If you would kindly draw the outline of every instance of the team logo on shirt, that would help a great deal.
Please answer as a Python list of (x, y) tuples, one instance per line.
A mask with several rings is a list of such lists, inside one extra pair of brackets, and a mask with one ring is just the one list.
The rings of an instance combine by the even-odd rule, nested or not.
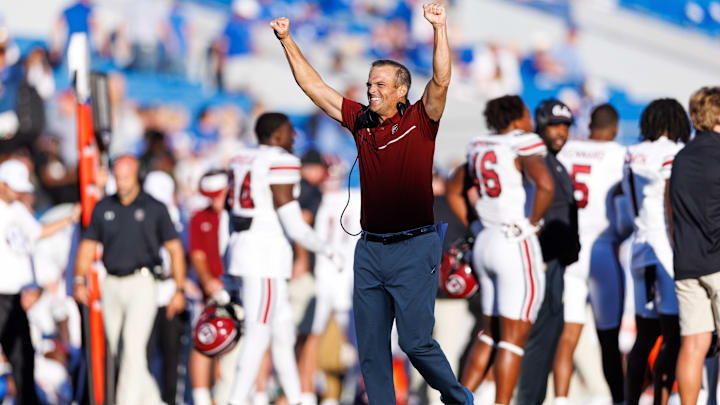
[(210, 232), (212, 229), (212, 224), (209, 222), (203, 222), (200, 226), (201, 231), (204, 232)]
[(144, 220), (145, 216), (145, 213), (143, 209), (141, 208), (139, 208), (135, 210), (134, 215), (135, 219), (139, 222)]
[(392, 128), (392, 134), (394, 135), (397, 131), (399, 127), (399, 124), (394, 124)]
[(104, 215), (104, 219), (107, 221), (111, 221), (115, 219), (115, 213), (112, 211), (105, 211)]

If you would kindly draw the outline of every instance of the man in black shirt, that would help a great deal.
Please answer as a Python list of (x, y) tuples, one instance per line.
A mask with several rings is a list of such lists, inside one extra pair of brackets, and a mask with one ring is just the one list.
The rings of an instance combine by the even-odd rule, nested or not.
[(539, 239), (546, 267), (545, 297), (527, 341), (518, 386), (517, 402), (522, 405), (541, 405), (545, 400), (548, 376), (552, 369), (556, 348), (564, 327), (563, 310), (564, 271), (566, 266), (576, 261), (580, 248), (577, 217), (577, 206), (573, 193), (573, 186), (571, 178), (556, 156), (565, 144), (569, 134), (569, 128), (573, 121), (572, 113), (566, 105), (555, 99), (541, 101), (535, 111), (536, 132), (544, 139), (548, 149), (546, 163), (555, 184), (553, 202), (544, 217)]
[(115, 160), (113, 169), (117, 185), (117, 194), (102, 199), (94, 208), (90, 222), (79, 247), (76, 261), (75, 298), (81, 303), (88, 305), (88, 294), (85, 284), (85, 276), (94, 259), (98, 244), (103, 246), (103, 262), (108, 274), (101, 284), (103, 321), (111, 352), (116, 355), (122, 330), (123, 352), (119, 374), (116, 401), (117, 405), (136, 405), (142, 403), (161, 403), (158, 389), (148, 370), (146, 349), (157, 311), (155, 273), (156, 267), (162, 265), (159, 255), (160, 245), (164, 246), (170, 254), (173, 277), (176, 283), (176, 292), (167, 305), (167, 317), (171, 318), (185, 308), (183, 286), (185, 279), (185, 260), (182, 246), (165, 205), (142, 192), (138, 179), (139, 162), (135, 157), (124, 155)]
[(674, 258), (675, 288), (678, 300), (680, 328), (682, 341), (677, 363), (677, 383), (682, 404), (695, 404), (701, 387), (703, 362), (712, 340), (712, 332), (717, 332), (720, 326), (720, 87), (705, 87), (696, 92), (690, 99), (690, 115), (697, 134), (676, 156), (673, 164), (669, 190), (672, 219), (670, 227), (674, 243)]

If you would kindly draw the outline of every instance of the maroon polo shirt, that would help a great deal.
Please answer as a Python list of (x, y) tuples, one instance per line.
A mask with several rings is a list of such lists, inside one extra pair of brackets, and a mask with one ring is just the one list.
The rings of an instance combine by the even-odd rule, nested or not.
[(355, 130), (355, 124), (362, 108), (361, 104), (344, 98), (342, 106), (342, 125), (352, 131), (359, 155), (361, 194), (361, 224), (363, 230), (374, 233), (392, 233), (434, 224), (432, 182), (432, 171), (435, 143), (439, 122), (429, 119), (421, 99), (410, 106), (401, 118), (399, 113), (386, 120), (376, 128)]
[(216, 278), (220, 278), (223, 273), (223, 265), (219, 245), (219, 230), (220, 214), (212, 209), (212, 206), (194, 213), (190, 220), (189, 249), (191, 253), (194, 251), (201, 251), (205, 254), (211, 275)]

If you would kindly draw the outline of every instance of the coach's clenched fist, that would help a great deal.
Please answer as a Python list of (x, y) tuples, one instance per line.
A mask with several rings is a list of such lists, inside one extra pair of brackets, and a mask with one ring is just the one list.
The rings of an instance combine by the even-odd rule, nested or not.
[(281, 40), (289, 36), (289, 28), (290, 22), (288, 18), (282, 17), (271, 21), (270, 25), (273, 29), (277, 38)]
[(445, 8), (441, 5), (437, 3), (427, 3), (423, 4), (424, 16), (429, 22), (435, 26), (440, 25), (444, 25), (446, 21), (446, 15)]

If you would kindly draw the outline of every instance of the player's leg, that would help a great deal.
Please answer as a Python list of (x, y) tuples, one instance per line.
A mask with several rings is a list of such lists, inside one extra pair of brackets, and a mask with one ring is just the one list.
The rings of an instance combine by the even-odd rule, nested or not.
[(476, 391), (486, 377), (496, 351), (497, 342), (500, 335), (499, 331), (498, 304), (496, 293), (497, 288), (495, 275), (490, 273), (485, 260), (490, 258), (494, 252), (488, 249), (492, 247), (493, 229), (485, 229), (479, 234), (473, 247), (473, 268), (479, 281), (481, 296), (481, 307), (483, 315), (483, 324), (485, 329), (479, 331), (474, 341), (472, 348), (462, 374), (461, 383), (472, 392)]
[(273, 288), (272, 280), (268, 278), (252, 277), (248, 276), (243, 278), (242, 292), (243, 298), (243, 304), (245, 308), (244, 333), (241, 351), (237, 361), (235, 375), (229, 400), (230, 405), (243, 405), (247, 399), (257, 376), (261, 361), (270, 343), (271, 333), (271, 328), (270, 324), (275, 306), (277, 295)]
[(677, 362), (677, 374), (678, 390), (683, 404), (696, 404), (702, 381), (702, 365), (712, 342), (712, 331), (716, 329), (720, 315), (717, 311), (720, 307), (720, 298), (717, 293), (717, 288), (720, 284), (720, 280), (712, 275), (698, 278), (679, 280), (675, 282), (680, 317), (681, 321), (682, 343)]
[(580, 323), (572, 323), (566, 322), (557, 347), (553, 367), (553, 373), (554, 391), (556, 398), (566, 398), (568, 394), (570, 382), (573, 372), (573, 357), (574, 351), (578, 343), (584, 325)]
[(637, 333), (635, 342), (627, 358), (627, 365), (626, 386), (627, 392), (626, 399), (628, 405), (637, 405), (641, 395), (644, 382), (647, 371), (648, 357), (660, 334), (659, 320), (636, 315), (636, 325)]
[(603, 330), (597, 329), (597, 334), (600, 346), (603, 371), (606, 381), (610, 389), (614, 404), (622, 404), (625, 400), (624, 376), (622, 360), (622, 354), (619, 348), (619, 335), (620, 327), (616, 328)]
[(625, 281), (623, 271), (618, 258), (618, 248), (611, 239), (599, 238), (593, 245), (590, 263), (590, 276), (588, 282), (590, 300), (593, 310), (597, 335), (599, 339), (604, 376), (609, 386), (614, 404), (621, 404), (625, 401), (624, 375), (622, 363), (622, 355), (619, 348), (619, 332), (624, 309)]
[(117, 405), (157, 404), (161, 401), (159, 389), (149, 370), (147, 360), (147, 346), (157, 314), (156, 291), (156, 282), (153, 276), (149, 274), (136, 273), (135, 275), (127, 276), (122, 284), (125, 313), (122, 336), (123, 351), (121, 356), (117, 390)]
[(392, 296), (394, 301), (399, 345), (406, 354), (415, 368), (430, 386), (441, 393), (441, 400), (446, 403), (465, 403), (469, 400), (468, 395), (463, 387), (457, 380), (441, 348), (431, 335), (434, 325), (434, 307), (438, 284), (438, 272), (440, 264), (442, 243), (437, 233), (433, 232), (397, 244), (387, 251), (395, 257), (401, 257), (406, 259), (395, 264), (386, 275), (385, 286)]
[(390, 337), (393, 322), (394, 310), (392, 298), (383, 286), (381, 271), (383, 265), (387, 266), (380, 257), (385, 246), (381, 243), (371, 242), (362, 239), (357, 241), (354, 266), (354, 282), (353, 309), (361, 370), (370, 403), (385, 404), (391, 405), (395, 403), (395, 393), (393, 383)]
[(678, 315), (670, 315), (660, 314), (659, 319), (660, 329), (663, 340), (655, 362), (654, 373), (654, 405), (666, 405), (673, 388), (675, 380), (675, 370), (680, 344), (680, 336)]
[(193, 348), (190, 354), (189, 365), (189, 369), (193, 400), (194, 404), (199, 405), (212, 405), (212, 400), (210, 386), (212, 359), (202, 354)]
[(300, 385), (294, 347), (295, 349), (296, 333), (292, 309), (289, 300), (287, 288), (287, 281), (283, 279), (272, 279), (277, 287), (277, 311), (273, 318), (272, 323), (273, 328), (271, 353), (275, 369), (288, 402), (292, 405), (300, 404)]
[(308, 336), (302, 348), (298, 363), (298, 367), (300, 378), (301, 389), (304, 403), (311, 405), (313, 402), (311, 398), (315, 399), (314, 378), (317, 369), (317, 351), (320, 336), (325, 329), (330, 317), (332, 310), (331, 295), (330, 291), (335, 287), (328, 281), (328, 270), (337, 272), (335, 268), (329, 269), (322, 265), (325, 263), (318, 258), (315, 268), (315, 284), (316, 296), (311, 332)]
[(647, 371), (648, 357), (660, 334), (660, 327), (655, 307), (656, 282), (655, 284), (656, 273), (655, 266), (632, 266), (633, 285), (636, 317), (636, 340), (627, 358), (626, 377), (626, 388), (627, 392), (626, 399), (628, 405), (637, 405), (640, 398)]
[(495, 368), (496, 394), (495, 404), (509, 404), (516, 384), (518, 379), (523, 358), (524, 352), (523, 348), (529, 335), (532, 324), (530, 322), (506, 318), (501, 316), (500, 321), (501, 341), (497, 343), (498, 348), (494, 364)]
[(573, 371), (573, 354), (579, 340), (586, 317), (586, 306), (588, 294), (589, 258), (590, 247), (586, 247), (580, 253), (578, 262), (574, 263), (566, 268), (564, 276), (564, 327), (557, 346), (553, 366), (554, 393), (556, 398), (567, 398), (570, 382)]
[[(497, 344), (497, 351), (494, 363), (496, 387), (495, 404), (509, 404), (519, 377), (524, 354), (524, 347), (530, 333), (532, 325), (536, 318), (545, 293), (545, 281), (540, 247), (535, 237), (531, 237), (522, 241), (509, 243), (504, 242), (517, 253), (511, 254), (512, 250), (508, 251), (504, 258), (499, 257), (493, 265), (498, 281), (496, 294), (499, 303), (498, 308), (500, 316), (500, 338)], [(518, 294), (518, 286), (523, 286), (523, 293)]]
[(461, 383), (472, 392), (476, 391), (486, 377), (489, 368), (493, 361), (493, 356), (496, 351), (496, 337), (499, 337), (499, 318), (485, 315), (483, 317), (486, 328), (478, 333), (468, 357), (462, 374)]
[(659, 315), (660, 328), (663, 339), (655, 364), (654, 373), (654, 387), (655, 391), (654, 400), (655, 405), (666, 405), (675, 381), (675, 369), (680, 346), (680, 332), (678, 314), (678, 303), (674, 283), (674, 273), (660, 263), (656, 268), (657, 274), (657, 294), (656, 298)]

